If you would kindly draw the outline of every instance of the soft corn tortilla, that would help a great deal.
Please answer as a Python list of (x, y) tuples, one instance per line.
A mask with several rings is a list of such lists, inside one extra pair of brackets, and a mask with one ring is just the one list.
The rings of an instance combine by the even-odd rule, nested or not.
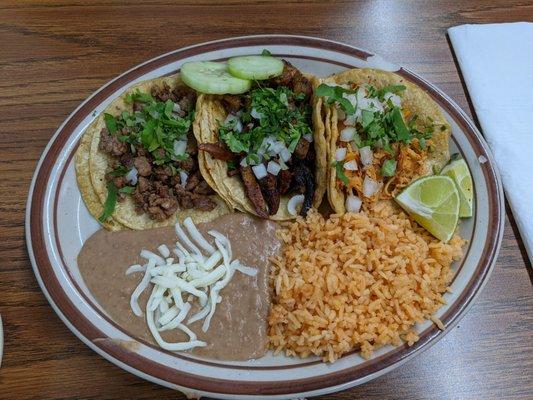
[[(221, 197), (225, 199), (229, 206), (235, 209), (257, 215), (254, 206), (245, 193), (245, 188), (240, 175), (230, 177), (226, 174), (228, 170), (226, 161), (216, 160), (206, 152), (200, 152), (199, 161), (201, 171), (205, 178), (209, 176), (215, 190)], [(193, 126), (194, 133), (199, 143), (213, 143), (218, 142), (218, 132), (219, 122), (225, 120), (227, 114), (220, 100), (216, 96), (200, 94), (197, 101), (197, 116)], [(318, 208), (326, 190), (326, 140), (324, 134), (324, 125), (321, 114), (322, 106), (322, 100), (313, 96), (311, 100), (313, 108), (312, 112), (313, 134), (316, 157), (315, 182), (315, 191), (313, 201), (313, 207)], [(268, 217), (273, 220), (288, 220), (296, 218), (288, 212), (287, 205), (292, 196), (285, 195), (280, 197), (280, 205), (277, 213)], [(311, 81), (314, 89), (317, 85), (317, 79), (311, 76), (305, 76)]]
[[(424, 175), (431, 175), (435, 169), (440, 170), (449, 160), (449, 141), (451, 133), (451, 128), (441, 112), (438, 106), (423, 89), (394, 73), (371, 69), (352, 69), (331, 76), (323, 81), (327, 84), (354, 84), (358, 85), (369, 84), (379, 89), (391, 85), (405, 85), (406, 89), (402, 96), (402, 107), (407, 107), (414, 114), (419, 115), (419, 121), (425, 121), (430, 117), (437, 126), (444, 126), (443, 130), (438, 129), (433, 133), (432, 140), (435, 150), (428, 154)], [(338, 114), (336, 106), (329, 106), (324, 109), (326, 140), (328, 145), (327, 158), (329, 165), (327, 169), (327, 196), (330, 204), (336, 213), (344, 214), (345, 210), (345, 202), (346, 196), (345, 191), (337, 186), (336, 171), (333, 163), (336, 149), (336, 144), (339, 137), (338, 124)]]
[[(149, 93), (154, 84), (160, 86), (165, 82), (172, 88), (182, 84), (178, 75), (172, 75), (143, 82), (131, 87), (111, 103), (93, 122), (85, 131), (76, 154), (76, 172), (79, 188), (88, 210), (97, 219), (101, 215), (107, 195), (107, 191), (105, 175), (109, 171), (112, 158), (99, 149), (100, 131), (105, 127), (104, 112), (117, 116), (123, 111), (132, 111), (132, 105), (125, 102), (125, 98), (128, 94), (138, 90)], [(214, 210), (208, 212), (192, 209), (178, 210), (166, 220), (160, 222), (150, 218), (147, 213), (137, 213), (134, 201), (130, 196), (126, 196), (125, 201), (117, 202), (114, 214), (103, 225), (106, 229), (117, 230), (128, 228), (139, 230), (173, 225), (190, 216), (197, 223), (210, 221), (220, 216), (230, 212), (224, 201), (215, 195), (211, 198), (218, 204)], [(211, 181), (207, 179), (207, 183), (211, 185)]]

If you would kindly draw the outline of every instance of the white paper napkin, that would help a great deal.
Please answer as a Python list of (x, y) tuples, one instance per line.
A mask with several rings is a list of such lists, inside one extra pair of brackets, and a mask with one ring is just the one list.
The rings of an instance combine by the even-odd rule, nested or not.
[(484, 135), (490, 146), (502, 177), (505, 192), (524, 242), (530, 259), (533, 263), (533, 23), (512, 23), (476, 25), (463, 25), (450, 28), (448, 32), (478, 118)]

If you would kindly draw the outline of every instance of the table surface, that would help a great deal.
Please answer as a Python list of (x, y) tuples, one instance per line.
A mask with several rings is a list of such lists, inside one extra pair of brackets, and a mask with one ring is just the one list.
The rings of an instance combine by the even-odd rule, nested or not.
[[(54, 313), (41, 292), (31, 269), (24, 240), (24, 210), (29, 184), (38, 158), (57, 127), (81, 101), (110, 79), (140, 62), (180, 47), (210, 40), (249, 34), (280, 33), (317, 36), (341, 41), (368, 49), (405, 66), (433, 82), (448, 94), (469, 114), (473, 113), (446, 35), (446, 28), (459, 24), (533, 20), (533, 1), (412, 1), (300, 2), (286, 0), (272, 4), (265, 1), (252, 2), (182, 1), (177, 6), (169, 1), (145, 1), (129, 4), (106, 1), (32, 1), (2, 0), (0, 7), (0, 304), (5, 336), (4, 357), (0, 375), (0, 398), (82, 399), (175, 399), (183, 397), (178, 393), (143, 380), (125, 372), (94, 353), (72, 334)], [(355, 398), (392, 399), (422, 398), (469, 399), (533, 398), (533, 299), (531, 266), (508, 208), (503, 243), (496, 267), (488, 283), (470, 311), (455, 329), (436, 345), (397, 370), (366, 384), (323, 399)]]

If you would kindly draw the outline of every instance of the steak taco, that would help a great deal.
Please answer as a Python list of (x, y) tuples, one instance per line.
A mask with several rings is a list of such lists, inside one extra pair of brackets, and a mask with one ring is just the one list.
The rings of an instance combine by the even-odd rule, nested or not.
[(358, 212), (362, 205), (392, 198), (415, 179), (439, 171), (449, 160), (449, 147), (450, 127), (434, 101), (423, 90), (394, 73), (369, 69), (353, 69), (329, 77), (316, 89), (316, 95), (324, 97), (326, 139), (328, 143), (328, 154), (327, 191), (329, 202), (336, 213)]
[[(200, 167), (205, 177), (210, 176), (216, 191), (234, 208), (252, 213), (262, 218), (285, 220), (295, 218), (298, 214), (305, 215), (310, 208), (319, 206), (326, 189), (326, 145), (323, 122), (320, 115), (321, 101), (312, 95), (317, 81), (314, 77), (304, 75), (292, 65), (269, 56), (252, 56), (229, 59), (230, 72), (254, 80), (236, 94), (200, 94), (197, 104), (197, 117), (194, 123), (194, 132), (198, 141)], [(262, 68), (265, 63), (279, 66), (276, 76), (268, 75)], [(245, 74), (251, 70), (258, 73)]]
[(132, 87), (110, 104), (85, 131), (76, 154), (76, 173), (80, 191), (90, 213), (108, 229), (117, 230), (124, 228), (139, 229), (171, 225), (188, 217), (200, 222), (211, 220), (230, 211), (224, 202), (219, 198), (199, 171), (196, 140), (192, 132), (196, 93), (181, 82), (179, 76), (174, 75), (144, 82)]

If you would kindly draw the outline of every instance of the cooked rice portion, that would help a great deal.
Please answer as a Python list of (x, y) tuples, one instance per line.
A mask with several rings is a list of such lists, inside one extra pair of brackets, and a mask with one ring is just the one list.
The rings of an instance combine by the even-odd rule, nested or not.
[(328, 220), (316, 212), (310, 212), (306, 219), (301, 218), (279, 232), (285, 244), (279, 257), (273, 260), (272, 279), (274, 290), (273, 303), (269, 317), (269, 330), (270, 346), (277, 353), (306, 357), (313, 354), (331, 362), (353, 349), (359, 349), (365, 358), (370, 357), (374, 349), (387, 344), (399, 345), (404, 341), (411, 345), (419, 339), (412, 326), (426, 318), (440, 323), (433, 315), (445, 301), (443, 296), (453, 275), (450, 264), (461, 257), (464, 241), (456, 234), (447, 244), (440, 242), (408, 218), (406, 214), (392, 203), (383, 201), (370, 206), (365, 211), (356, 214), (332, 215)]

